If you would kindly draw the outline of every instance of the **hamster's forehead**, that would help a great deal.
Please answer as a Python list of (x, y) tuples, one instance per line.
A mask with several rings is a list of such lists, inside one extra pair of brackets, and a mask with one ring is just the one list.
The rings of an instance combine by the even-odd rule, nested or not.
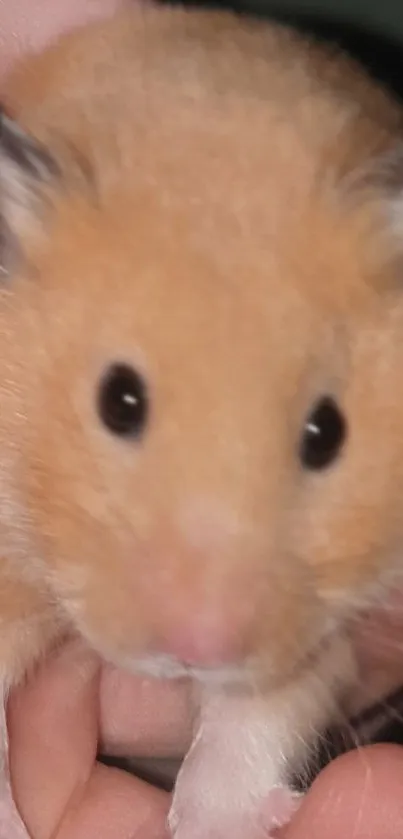
[(334, 179), (332, 170), (322, 169), (322, 161), (309, 155), (290, 127), (290, 151), (274, 136), (268, 146), (249, 132), (246, 141), (238, 138), (236, 120), (223, 136), (219, 123), (200, 133), (194, 125), (183, 132), (179, 127), (174, 142), (166, 143), (162, 135), (152, 148), (150, 133), (128, 131), (132, 155), (111, 155), (95, 141), (94, 155), (88, 149), (88, 163), (94, 188), (61, 192), (43, 251), (38, 253), (37, 290), (49, 296), (51, 306), (57, 291), (89, 305), (101, 294), (140, 328), (142, 321), (147, 329), (153, 316), (162, 317), (165, 327), (185, 320), (196, 333), (199, 323), (206, 335), (219, 324), (221, 330), (233, 324), (234, 337), (248, 319), (274, 332), (306, 326), (309, 332), (316, 321), (342, 320), (376, 295), (376, 278), (382, 262), (381, 235), (377, 249), (374, 205), (360, 200), (350, 202)]
[(344, 196), (336, 161), (308, 147), (293, 120), (277, 125), (261, 105), (251, 102), (246, 126), (243, 111), (230, 107), (222, 114), (209, 105), (189, 107), (178, 99), (172, 114), (164, 112), (158, 122), (122, 120), (115, 125), (106, 122), (100, 133), (88, 122), (86, 138), (81, 137), (79, 149), (88, 181), (83, 190), (74, 186), (60, 192), (43, 253), (39, 256), (38, 285), (46, 291), (72, 292), (83, 301), (103, 291), (111, 305), (128, 305), (132, 319), (147, 322), (154, 313), (169, 313), (171, 323), (185, 316), (194, 329), (205, 319), (212, 328), (228, 312), (236, 330), (242, 313), (266, 320), (266, 326), (290, 328), (287, 317), (295, 318), (295, 310), (309, 309), (313, 318), (342, 317), (369, 296), (381, 257), (374, 243), (375, 206)]
[[(280, 210), (281, 193), (269, 192), (269, 180), (246, 193), (237, 210), (233, 202), (242, 187), (235, 174), (227, 186), (189, 179), (179, 188), (174, 178), (166, 176), (164, 182), (137, 190), (137, 179), (130, 189), (126, 181), (103, 196), (100, 205), (78, 195), (63, 203), (51, 236), (43, 250), (37, 254), (36, 278), (24, 284), (28, 314), (34, 311), (50, 356), (57, 359), (63, 347), (80, 346), (79, 356), (107, 363), (115, 358), (137, 363), (154, 377), (157, 369), (164, 380), (181, 384), (187, 376), (206, 380), (207, 390), (213, 370), (217, 382), (241, 381), (251, 386), (254, 373), (259, 381), (264, 370), (267, 385), (293, 391), (309, 368), (337, 377), (344, 350), (340, 335), (372, 308), (376, 295), (370, 283), (365, 247), (358, 247), (353, 218), (346, 219), (332, 206), (327, 210), (320, 196), (299, 212)], [(198, 185), (197, 201), (191, 186)]]
[[(34, 256), (36, 280), (25, 285), (29, 311), (42, 311), (58, 342), (64, 332), (85, 344), (100, 343), (106, 351), (132, 351), (135, 344), (181, 370), (186, 348), (216, 367), (220, 358), (251, 365), (264, 357), (281, 376), (282, 366), (321, 352), (331, 333), (358, 319), (376, 297), (373, 282), (379, 262), (373, 235), (373, 208), (348, 201), (341, 176), (383, 141), (382, 129), (356, 117), (357, 109), (341, 96), (321, 88), (316, 75), (327, 62), (317, 61), (288, 35), (195, 17), (181, 25), (171, 10), (168, 16), (134, 16), (132, 25), (117, 24), (116, 29), (79, 41), (51, 58), (51, 73), (45, 64), (31, 83), (38, 86), (35, 105), (25, 109), (27, 122), (45, 142), (59, 135), (77, 150), (88, 180), (85, 189), (62, 190), (45, 245)], [(366, 85), (355, 80), (355, 87), (361, 91)]]

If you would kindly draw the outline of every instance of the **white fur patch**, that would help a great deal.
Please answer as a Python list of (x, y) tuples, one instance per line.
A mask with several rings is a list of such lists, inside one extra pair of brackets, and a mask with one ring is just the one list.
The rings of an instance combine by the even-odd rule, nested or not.
[(294, 767), (303, 765), (318, 734), (337, 714), (337, 698), (343, 686), (354, 679), (355, 667), (349, 643), (343, 639), (336, 639), (331, 649), (324, 652), (314, 668), (283, 688), (266, 695), (237, 695), (207, 687), (203, 687), (200, 723), (195, 739), (179, 773), (169, 820), (170, 829), (176, 839), (260, 839), (289, 820), (298, 802), (295, 795), (288, 787), (288, 780)]

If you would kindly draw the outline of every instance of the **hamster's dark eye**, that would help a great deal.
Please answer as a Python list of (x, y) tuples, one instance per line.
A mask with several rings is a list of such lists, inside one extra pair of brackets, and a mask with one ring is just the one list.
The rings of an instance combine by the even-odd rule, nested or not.
[(326, 397), (319, 401), (307, 419), (304, 427), (300, 450), (300, 457), (302, 464), (306, 469), (315, 470), (324, 469), (332, 463), (338, 455), (346, 436), (346, 423), (340, 410), (332, 398)]
[(108, 430), (114, 434), (123, 437), (139, 437), (143, 431), (148, 417), (148, 402), (145, 383), (140, 375), (130, 366), (123, 364), (115, 364), (108, 370), (101, 383), (99, 392), (98, 405), (99, 416)]

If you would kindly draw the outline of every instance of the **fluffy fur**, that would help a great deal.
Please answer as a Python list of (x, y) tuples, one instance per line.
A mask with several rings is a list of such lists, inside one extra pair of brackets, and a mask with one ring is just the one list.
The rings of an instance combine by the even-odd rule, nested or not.
[[(228, 14), (151, 8), (136, 10), (69, 36), (16, 72), (8, 87), (7, 106), (23, 132), (17, 157), (6, 141), (0, 147), (3, 283), (0, 293), (1, 468), (0, 481), (0, 529), (4, 559), (0, 658), (7, 683), (18, 676), (46, 643), (63, 631), (79, 631), (106, 657), (121, 665), (169, 677), (190, 673), (204, 685), (202, 727), (178, 780), (171, 823), (179, 837), (243, 835), (273, 827), (289, 815), (294, 802), (268, 804), (272, 790), (286, 789), (291, 766), (302, 764), (316, 729), (325, 724), (356, 675), (348, 638), (349, 621), (401, 572), (403, 476), (403, 402), (400, 397), (403, 356), (403, 301), (399, 244), (401, 221), (400, 109), (342, 56), (326, 51), (275, 25), (242, 20)], [(141, 442), (115, 439), (101, 424), (96, 409), (97, 387), (107, 364), (123, 360), (143, 371), (150, 393), (150, 422)], [(298, 459), (299, 439), (316, 398), (333, 393), (347, 418), (348, 436), (339, 461), (319, 475), (304, 471)], [(211, 661), (190, 670), (172, 651), (170, 639), (182, 636), (211, 644)], [(227, 667), (214, 652), (218, 636), (230, 644), (234, 661)]]

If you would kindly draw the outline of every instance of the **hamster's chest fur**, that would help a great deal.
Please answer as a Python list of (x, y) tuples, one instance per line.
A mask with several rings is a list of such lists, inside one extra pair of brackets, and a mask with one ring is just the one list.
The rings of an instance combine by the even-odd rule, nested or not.
[(115, 664), (165, 677), (192, 675), (201, 693), (201, 712), (195, 738), (178, 777), (170, 820), (176, 839), (259, 837), (288, 819), (298, 802), (290, 787), (293, 772), (302, 770), (313, 741), (335, 716), (359, 677), (350, 638), (351, 623), (365, 606), (383, 597), (401, 572), (403, 477), (401, 374), (403, 355), (403, 303), (400, 286), (401, 164), (401, 109), (347, 60), (303, 40), (286, 29), (221, 14), (148, 7), (73, 34), (17, 70), (10, 82), (0, 136), (1, 285), (0, 290), (0, 527), (2, 563), (0, 670), (5, 686), (16, 680), (57, 636), (73, 630)]

